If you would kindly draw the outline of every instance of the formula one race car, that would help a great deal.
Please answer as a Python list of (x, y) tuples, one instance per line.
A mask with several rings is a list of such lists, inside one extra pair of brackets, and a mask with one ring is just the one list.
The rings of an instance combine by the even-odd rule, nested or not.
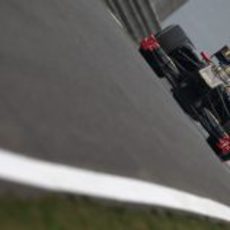
[(201, 56), (197, 54), (195, 47), (182, 28), (178, 25), (174, 25), (166, 28), (154, 36), (153, 34), (148, 37), (143, 39), (140, 45), (140, 52), (159, 77), (166, 77), (171, 85), (173, 95), (187, 114), (188, 114), (194, 119), (200, 122), (209, 134), (207, 141), (219, 156), (223, 160), (230, 160), (230, 49), (226, 46), (217, 52), (211, 57), (202, 51)]

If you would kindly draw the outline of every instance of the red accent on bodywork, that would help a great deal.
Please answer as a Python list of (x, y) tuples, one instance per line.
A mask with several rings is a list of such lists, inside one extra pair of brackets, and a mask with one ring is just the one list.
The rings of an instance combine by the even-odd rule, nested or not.
[(221, 152), (221, 154), (226, 155), (230, 153), (230, 136), (228, 135), (227, 135), (223, 137), (218, 140), (217, 146), (218, 148)]
[(211, 57), (208, 53), (203, 51), (203, 52), (200, 53), (202, 57), (203, 60), (208, 64), (209, 64), (213, 61), (211, 61)]
[(145, 38), (141, 41), (140, 48), (147, 51), (153, 51), (159, 48), (160, 48), (159, 42), (157, 40), (153, 34), (149, 35), (151, 36)]

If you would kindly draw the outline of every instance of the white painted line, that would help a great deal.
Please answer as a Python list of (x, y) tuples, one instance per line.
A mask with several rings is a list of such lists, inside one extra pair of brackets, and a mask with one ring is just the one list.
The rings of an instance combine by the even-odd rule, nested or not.
[(76, 168), (60, 164), (42, 161), (18, 155), (8, 151), (0, 150), (0, 178), (10, 181), (17, 182), (28, 185), (60, 192), (68, 192), (76, 194), (81, 194), (104, 198), (127, 202), (131, 202), (141, 204), (155, 205), (163, 207), (167, 207), (203, 215), (227, 221), (230, 221), (230, 207), (214, 201), (163, 186), (134, 179), (90, 171)]
[(124, 27), (122, 23), (120, 21), (112, 12), (112, 11), (109, 10), (110, 15), (111, 15), (118, 25), (123, 29), (124, 29)]

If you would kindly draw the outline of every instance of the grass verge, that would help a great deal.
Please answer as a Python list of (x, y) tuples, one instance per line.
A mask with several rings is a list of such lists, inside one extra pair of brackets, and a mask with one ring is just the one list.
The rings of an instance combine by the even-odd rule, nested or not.
[(207, 230), (225, 230), (230, 229), (230, 225), (222, 223), (212, 222), (206, 219), (195, 218), (194, 216), (176, 214), (143, 208), (132, 207), (126, 208), (118, 204), (114, 205), (89, 200), (82, 198), (77, 198), (62, 196), (51, 196), (40, 198), (21, 199), (10, 196), (2, 196), (0, 199), (0, 229), (3, 230), (130, 230), (128, 229), (137, 230)]

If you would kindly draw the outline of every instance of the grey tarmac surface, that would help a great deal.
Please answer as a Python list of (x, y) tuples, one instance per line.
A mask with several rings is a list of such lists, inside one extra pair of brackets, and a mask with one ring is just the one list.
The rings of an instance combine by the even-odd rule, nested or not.
[[(106, 10), (100, 1), (90, 0), (49, 0), (32, 1), (1, 0), (0, 5), (0, 147), (11, 150), (32, 157), (89, 169), (138, 178), (173, 187), (217, 200), (230, 205), (230, 174), (228, 170), (217, 158), (191, 122), (164, 88), (136, 50), (135, 46), (123, 32)], [(1, 190), (8, 187), (8, 183), (2, 183)]]

